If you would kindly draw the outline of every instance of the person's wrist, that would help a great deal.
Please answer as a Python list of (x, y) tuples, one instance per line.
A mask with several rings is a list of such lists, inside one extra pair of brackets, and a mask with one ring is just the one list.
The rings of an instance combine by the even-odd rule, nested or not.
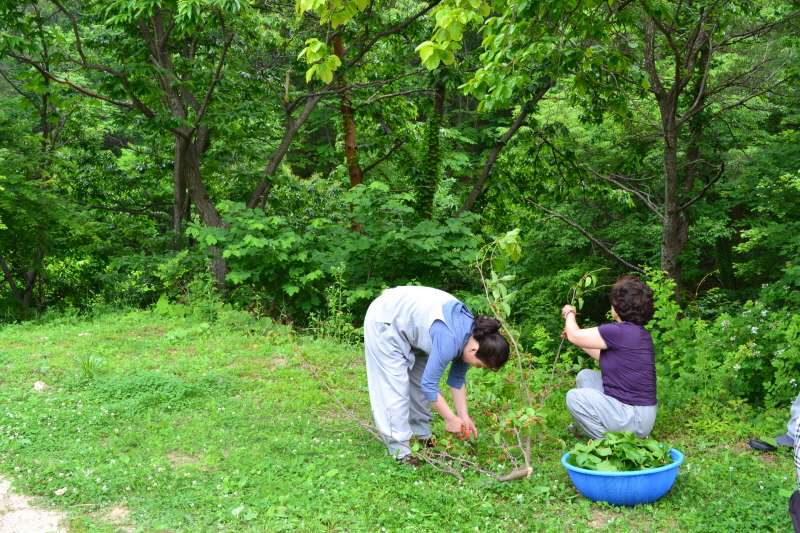
[(570, 314), (576, 315), (576, 311), (573, 309), (568, 309), (563, 315), (564, 320), (566, 320)]

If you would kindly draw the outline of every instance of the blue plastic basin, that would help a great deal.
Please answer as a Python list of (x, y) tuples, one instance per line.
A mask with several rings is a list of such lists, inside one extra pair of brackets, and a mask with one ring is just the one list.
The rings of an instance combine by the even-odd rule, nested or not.
[(568, 463), (569, 453), (564, 454), (561, 460), (562, 465), (566, 468), (577, 490), (584, 496), (593, 501), (601, 501), (616, 505), (633, 505), (653, 502), (664, 496), (672, 487), (676, 479), (679, 467), (684, 458), (682, 453), (673, 448), (669, 452), (674, 462), (661, 467), (636, 471), (616, 472), (601, 472), (579, 468)]

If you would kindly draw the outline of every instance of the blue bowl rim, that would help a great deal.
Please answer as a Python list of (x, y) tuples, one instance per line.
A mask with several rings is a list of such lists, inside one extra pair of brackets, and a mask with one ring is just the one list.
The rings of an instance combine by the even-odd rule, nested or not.
[(599, 471), (585, 469), (569, 464), (567, 461), (570, 455), (569, 451), (562, 456), (561, 463), (566, 469), (584, 474), (603, 477), (626, 477), (650, 474), (678, 468), (684, 459), (684, 455), (674, 447), (669, 450), (670, 455), (673, 459), (673, 462), (663, 466), (654, 468), (630, 471), (614, 472)]

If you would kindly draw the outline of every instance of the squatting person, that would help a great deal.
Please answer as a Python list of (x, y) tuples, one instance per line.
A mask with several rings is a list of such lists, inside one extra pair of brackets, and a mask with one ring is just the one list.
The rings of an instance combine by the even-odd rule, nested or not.
[(599, 362), (600, 371), (583, 368), (576, 377), (577, 387), (567, 392), (566, 403), (577, 428), (592, 438), (601, 438), (608, 431), (630, 431), (641, 437), (648, 437), (653, 427), (657, 412), (655, 359), (652, 338), (644, 326), (654, 316), (652, 289), (635, 276), (622, 276), (615, 283), (610, 292), (611, 315), (615, 322), (581, 330), (576, 321), (576, 312), (574, 306), (566, 305), (561, 309), (565, 325), (564, 333), (567, 339)]

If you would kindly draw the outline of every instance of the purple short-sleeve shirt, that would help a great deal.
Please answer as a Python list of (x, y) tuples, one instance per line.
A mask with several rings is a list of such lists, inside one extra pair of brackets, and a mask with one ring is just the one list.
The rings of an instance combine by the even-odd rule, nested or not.
[(654, 351), (651, 335), (644, 327), (630, 322), (622, 322), (599, 325), (598, 331), (607, 345), (607, 349), (601, 350), (599, 364), (601, 370), (604, 393), (628, 405), (649, 406), (657, 404), (656, 391), (656, 375)]

